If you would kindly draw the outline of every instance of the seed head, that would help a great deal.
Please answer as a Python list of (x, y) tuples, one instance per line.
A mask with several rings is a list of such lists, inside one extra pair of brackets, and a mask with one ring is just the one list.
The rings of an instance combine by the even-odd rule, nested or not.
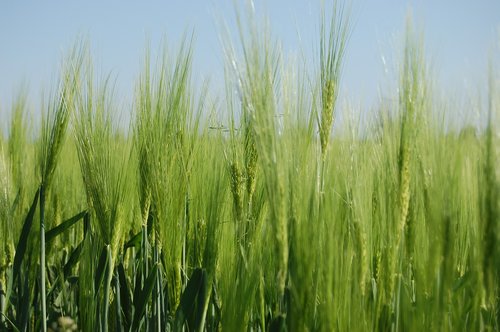
[(334, 120), (333, 117), (333, 112), (335, 100), (335, 82), (332, 80), (327, 80), (325, 84), (322, 89), (322, 109), (320, 127), (320, 136), (321, 150), (323, 158), (325, 157), (327, 147), (331, 129)]
[(256, 179), (257, 159), (257, 152), (254, 135), (248, 127), (245, 137), (245, 154), (246, 180), (246, 191), (250, 200), (255, 190)]
[(410, 196), (410, 169), (409, 150), (407, 145), (405, 145), (402, 150), (401, 172), (400, 175), (401, 179), (400, 190), (400, 215), (399, 234), (403, 234), (407, 219), (409, 210)]
[(233, 197), (233, 202), (237, 220), (241, 220), (243, 211), (243, 191), (244, 181), (242, 172), (240, 168), (237, 163), (232, 163), (230, 167), (231, 183), (231, 190)]

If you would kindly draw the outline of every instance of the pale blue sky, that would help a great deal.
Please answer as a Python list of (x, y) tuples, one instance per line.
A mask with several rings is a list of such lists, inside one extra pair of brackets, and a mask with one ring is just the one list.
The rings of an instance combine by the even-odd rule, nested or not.
[[(12, 98), (23, 82), (28, 84), (33, 107), (39, 107), (41, 89), (50, 90), (62, 59), (80, 34), (89, 38), (95, 61), (104, 73), (111, 72), (117, 80), (117, 95), (130, 96), (142, 65), (146, 41), (149, 37), (154, 51), (163, 36), (167, 36), (171, 49), (176, 47), (184, 31), (195, 30), (194, 77), (197, 81), (210, 76), (216, 91), (222, 78), (222, 56), (217, 19), (222, 18), (232, 23), (234, 16), (233, 0), (211, 1), (194, 0), (178, 1), (96, 1), (35, 1), (4, 1), (0, 6), (0, 121), (5, 121)], [(354, 0), (354, 30), (348, 47), (343, 79), (343, 97), (362, 102), (367, 107), (371, 107), (377, 99), (379, 87), (384, 87), (391, 76), (384, 74), (383, 57), (390, 69), (395, 66), (393, 56), (400, 50), (406, 15), (411, 7), (415, 21), (424, 31), (428, 54), (441, 84), (458, 93), (467, 88), (484, 86), (490, 49), (500, 40), (500, 0), (423, 0), (419, 1), (387, 0)], [(267, 13), (275, 37), (282, 41), (285, 52), (298, 52), (302, 49), (312, 55), (317, 46), (318, 37), (320, 1), (254, 0), (258, 13)]]

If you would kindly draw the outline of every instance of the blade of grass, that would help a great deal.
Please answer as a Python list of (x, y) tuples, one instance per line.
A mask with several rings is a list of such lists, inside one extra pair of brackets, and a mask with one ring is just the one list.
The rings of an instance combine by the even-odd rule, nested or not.
[(20, 237), (17, 243), (15, 257), (14, 256), (13, 275), (13, 283), (19, 277), (21, 270), (21, 264), (25, 255), (28, 244), (29, 235), (32, 225), (34, 216), (38, 202), (40, 189), (38, 189), (36, 193), (28, 213), (24, 222)]
[(59, 235), (64, 232), (68, 230), (70, 228), (80, 220), (82, 220), (87, 213), (87, 211), (85, 210), (70, 218), (66, 220), (57, 226), (54, 227), (45, 233), (45, 243), (49, 243)]

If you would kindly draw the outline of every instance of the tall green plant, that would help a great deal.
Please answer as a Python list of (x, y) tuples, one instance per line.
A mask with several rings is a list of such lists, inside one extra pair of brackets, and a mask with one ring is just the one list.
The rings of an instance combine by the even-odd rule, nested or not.
[(42, 319), (42, 330), (45, 332), (47, 328), (46, 290), (45, 273), (46, 261), (45, 254), (46, 250), (45, 237), (45, 206), (46, 194), (49, 190), (56, 167), (58, 158), (63, 146), (66, 133), (71, 113), (74, 106), (74, 99), (77, 92), (78, 84), (82, 62), (83, 47), (76, 46), (69, 58), (68, 62), (63, 70), (60, 90), (55, 98), (49, 105), (49, 111), (45, 114), (42, 120), (41, 149), (39, 164), (40, 164), (41, 180), (39, 192), (40, 198), (40, 272), (40, 287)]
[(321, 96), (321, 110), (317, 121), (319, 130), (321, 153), (323, 159), (325, 158), (333, 124), (334, 122), (336, 105), (340, 87), (340, 81), (345, 53), (348, 40), (351, 32), (350, 11), (345, 2), (334, 1), (332, 8), (331, 21), (327, 24), (325, 15), (328, 11), (324, 9), (321, 17), (320, 36), (320, 74)]
[[(188, 229), (191, 225), (189, 206), (190, 194), (189, 185), (190, 181), (193, 149), (197, 139), (199, 113), (192, 94), (191, 72), (192, 50), (191, 41), (185, 40), (176, 56), (171, 59), (165, 48), (160, 55), (158, 64), (152, 68), (150, 61), (150, 54), (146, 55), (146, 65), (138, 87), (136, 107), (136, 122), (134, 138), (137, 153), (139, 185), (139, 198), (142, 212), (143, 228), (148, 228), (148, 220), (152, 220), (152, 240), (156, 258), (163, 254), (165, 266), (169, 306), (174, 312), (178, 306), (186, 274), (182, 276), (182, 271), (187, 272), (187, 250), (186, 245)], [(200, 101), (197, 107), (203, 107)], [(143, 261), (147, 265), (147, 256)], [(158, 307), (158, 298), (154, 301)]]
[[(125, 219), (126, 211), (130, 196), (130, 181), (127, 177), (129, 164), (130, 146), (120, 139), (116, 126), (116, 122), (113, 121), (114, 109), (110, 99), (108, 80), (104, 81), (103, 85), (96, 88), (90, 59), (87, 55), (85, 68), (86, 80), (80, 83), (76, 100), (77, 110), (75, 128), (76, 145), (89, 208), (92, 212), (95, 227), (104, 245), (101, 255), (104, 269), (99, 272), (104, 274), (104, 290), (102, 306), (98, 307), (98, 313), (102, 313), (100, 320), (100, 328), (104, 331), (108, 331), (109, 317), (109, 302), (110, 288), (115, 264), (123, 242), (123, 235), (127, 225)], [(93, 288), (81, 289), (84, 294)], [(81, 264), (88, 264), (91, 262), (84, 262)]]

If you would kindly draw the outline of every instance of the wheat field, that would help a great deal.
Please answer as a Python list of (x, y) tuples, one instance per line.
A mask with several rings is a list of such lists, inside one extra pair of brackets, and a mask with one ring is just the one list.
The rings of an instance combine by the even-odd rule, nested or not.
[(40, 121), (33, 121), (25, 93), (14, 99), (6, 132), (0, 134), (0, 331), (493, 331), (500, 330), (500, 233), (499, 130), (500, 86), (496, 82), (497, 73), (492, 65), (486, 105), (476, 105), (485, 119), (484, 126), (474, 127), (466, 123), (458, 130), (450, 129), (442, 113), (454, 111), (436, 100), (432, 74), (425, 55), (424, 40), (409, 20), (401, 53), (397, 94), (376, 106), (374, 120), (364, 127), (337, 122), (339, 112), (348, 113), (350, 108), (338, 106), (343, 63), (349, 55), (349, 37), (354, 27), (347, 8), (338, 2), (322, 15), (316, 66), (313, 70), (286, 61), (272, 34), (244, 13), (238, 16), (239, 40), (227, 40), (224, 78), (225, 91), (217, 103), (210, 103), (206, 86), (197, 89), (192, 69), (193, 41), (187, 36), (175, 52), (146, 50), (143, 69), (136, 84), (129, 126), (119, 126), (119, 106), (109, 77), (96, 77), (88, 41), (78, 41), (66, 56), (55, 91), (44, 100)]

